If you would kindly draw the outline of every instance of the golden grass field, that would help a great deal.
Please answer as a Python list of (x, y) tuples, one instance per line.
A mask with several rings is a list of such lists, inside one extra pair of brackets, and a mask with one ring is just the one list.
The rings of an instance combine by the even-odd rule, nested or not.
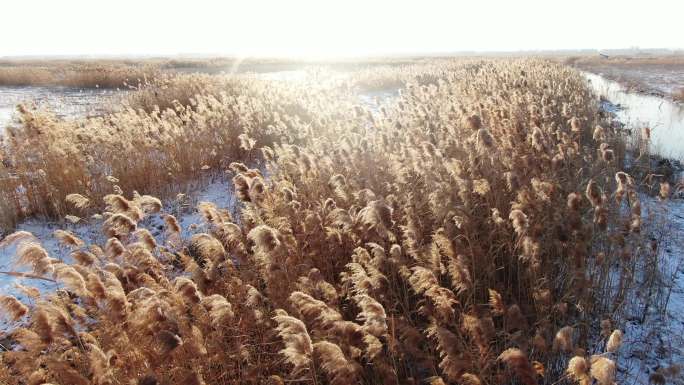
[[(72, 261), (55, 260), (29, 232), (15, 232), (0, 241), (0, 248), (15, 248), (15, 261), (33, 276), (57, 281), (63, 289), (43, 295), (27, 285), (21, 287), (30, 301), (0, 295), (0, 305), (17, 326), (7, 337), (15, 347), (0, 353), (0, 384), (433, 384), (614, 384), (623, 335), (621, 313), (631, 297), (646, 288), (637, 282), (635, 270), (657, 262), (658, 245), (648, 234), (653, 219), (642, 215), (640, 190), (650, 189), (664, 202), (671, 195), (668, 181), (649, 174), (648, 163), (627, 162), (624, 138), (615, 131), (582, 76), (570, 67), (539, 59), (447, 59), (318, 70), (314, 78), (297, 82), (268, 82), (254, 75), (182, 74), (149, 65), (105, 64), (114, 71), (103, 80), (96, 71), (0, 69), (1, 84), (95, 84), (109, 86), (145, 77), (118, 112), (98, 117), (68, 120), (20, 105), (19, 124), (12, 124), (4, 135), (0, 168), (0, 209), (7, 228), (30, 216), (99, 222), (105, 243), (87, 244), (66, 229), (55, 232)], [(230, 180), (238, 202), (236, 213), (207, 201), (196, 206), (204, 221), (183, 229), (166, 204), (187, 184), (210, 177)], [(399, 95), (376, 110), (359, 105), (359, 92), (398, 87)], [(664, 382), (679, 376), (677, 366), (658, 371)], [(151, 225), (164, 223), (162, 236), (153, 237)]]

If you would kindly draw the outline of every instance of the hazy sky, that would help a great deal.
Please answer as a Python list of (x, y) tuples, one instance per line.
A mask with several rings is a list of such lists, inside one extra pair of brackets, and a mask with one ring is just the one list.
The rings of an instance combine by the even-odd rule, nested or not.
[(0, 7), (0, 56), (21, 55), (115, 55), (136, 54), (165, 55), (175, 54), (290, 55), (321, 57), (336, 55), (362, 55), (387, 53), (550, 49), (652, 47), (684, 48), (684, 0), (498, 0), (441, 1), (363, 0), (327, 1), (243, 0), (221, 1), (197, 0), (2, 0)]

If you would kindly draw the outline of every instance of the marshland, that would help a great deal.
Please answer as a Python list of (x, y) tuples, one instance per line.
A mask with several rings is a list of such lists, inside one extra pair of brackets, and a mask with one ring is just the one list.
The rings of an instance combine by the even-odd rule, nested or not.
[(664, 364), (651, 373), (621, 341), (636, 343), (653, 327), (671, 328), (667, 311), (681, 302), (679, 225), (670, 211), (679, 211), (677, 169), (667, 175), (660, 172), (647, 136), (629, 134), (599, 94), (598, 78), (545, 59), (454, 58), (398, 65), (376, 64), (347, 70), (324, 65), (264, 73), (160, 72), (124, 90), (124, 85), (103, 101), (85, 82), (81, 99), (94, 100), (93, 108), (82, 114), (59, 116), (51, 105), (18, 104), (3, 136), (3, 297), (6, 316), (2, 374), (6, 382), (107, 383), (138, 381), (209, 383), (313, 382), (330, 383), (505, 383), (511, 374), (521, 383), (606, 381), (620, 376), (677, 378), (681, 345), (664, 347), (663, 355), (644, 358)]
[[(60, 24), (37, 14), (56, 36), (69, 37), (69, 20), (92, 31), (92, 41), (25, 36), (0, 48), (0, 385), (330, 384), (543, 385), (684, 384), (684, 111), (678, 96), (684, 65), (681, 50), (566, 50), (563, 37), (588, 47), (597, 46), (585, 31), (559, 32), (542, 20), (558, 49), (539, 51), (550, 44), (503, 18), (490, 38), (474, 20), (463, 18), (460, 32), (473, 38), (472, 47), (445, 33), (452, 20), (428, 6), (391, 4), (394, 18), (378, 17), (391, 8), (335, 8), (334, 19), (322, 5), (309, 4), (306, 10), (273, 3), (267, 8), (283, 20), (235, 4), (229, 27), (216, 13), (185, 5), (182, 14), (140, 3), (135, 11), (167, 17), (151, 18), (144, 30), (130, 22), (130, 31), (101, 18), (102, 26), (59, 10)], [(225, 45), (245, 51), (261, 49), (261, 55), (211, 55)], [(118, 22), (132, 14), (125, 6), (107, 9)], [(649, 40), (651, 46), (670, 41), (662, 33)], [(605, 46), (625, 46), (618, 35)], [(503, 53), (492, 41), (508, 43)], [(172, 50), (207, 54), (168, 54)], [(355, 29), (343, 23), (354, 16)]]

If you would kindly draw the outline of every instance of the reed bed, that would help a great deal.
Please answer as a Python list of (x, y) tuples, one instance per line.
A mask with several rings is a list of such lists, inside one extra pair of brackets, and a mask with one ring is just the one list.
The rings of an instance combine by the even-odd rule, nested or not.
[[(289, 115), (310, 119), (295, 98), (316, 98), (315, 91), (303, 96), (303, 91), (281, 90), (253, 79), (224, 78), (223, 82), (206, 75), (183, 75), (169, 82), (146, 85), (131, 94), (120, 112), (98, 117), (76, 120), (59, 119), (49, 112), (18, 106), (20, 124), (7, 128), (2, 149), (3, 162), (0, 169), (4, 181), (0, 186), (4, 193), (0, 203), (7, 226), (24, 217), (37, 215), (52, 218), (60, 218), (66, 214), (65, 196), (77, 191), (93, 200), (95, 208), (102, 208), (102, 197), (110, 193), (114, 184), (128, 194), (137, 191), (168, 197), (176, 193), (184, 183), (224, 170), (232, 160), (249, 160), (255, 156), (259, 145), (270, 144), (278, 137), (288, 135)], [(162, 110), (157, 105), (169, 107)]]
[(153, 66), (132, 66), (97, 63), (87, 64), (68, 64), (60, 65), (41, 63), (36, 65), (24, 65), (0, 66), (0, 86), (58, 86), (78, 88), (96, 88), (125, 89), (151, 80), (159, 76), (160, 70)]
[[(81, 88), (96, 88), (127, 89), (155, 81), (160, 76), (162, 82), (167, 82), (169, 75), (188, 73), (218, 74), (257, 73), (296, 70), (309, 66), (322, 67), (348, 72), (353, 71), (364, 72), (366, 68), (395, 66), (403, 66), (407, 67), (434, 62), (416, 58), (370, 58), (351, 61), (337, 60), (322, 61), (255, 58), (232, 58), (228, 57), (200, 58), (186, 57), (188, 58), (91, 59), (0, 59), (0, 86), (61, 86)], [(391, 76), (405, 76), (407, 71), (393, 71)], [(377, 77), (377, 71), (373, 77)]]
[[(637, 191), (639, 182), (623, 171), (624, 143), (604, 122), (581, 75), (566, 67), (537, 60), (449, 62), (427, 67), (403, 88), (397, 101), (374, 112), (355, 104), (345, 90), (307, 85), (268, 85), (252, 79), (237, 81), (219, 97), (196, 96), (191, 106), (150, 113), (132, 110), (71, 127), (26, 111), (23, 131), (13, 134), (13, 150), (19, 150), (21, 141), (37, 141), (31, 153), (45, 169), (40, 175), (59, 191), (29, 189), (37, 202), (52, 202), (54, 213), (75, 215), (104, 205), (101, 217), (106, 243), (90, 246), (66, 231), (54, 234), (72, 253), (73, 264), (51, 258), (29, 233), (17, 232), (3, 239), (0, 248), (16, 248), (16, 260), (32, 274), (57, 280), (64, 288), (50, 295), (24, 301), (3, 297), (0, 303), (18, 326), (11, 334), (12, 350), (0, 354), (0, 381), (9, 384), (467, 384), (614, 383), (622, 335), (619, 329), (621, 309), (637, 288), (634, 268), (655, 258)], [(210, 169), (226, 169), (239, 202), (239, 215), (205, 201), (197, 205), (204, 221), (184, 230), (159, 199), (131, 192), (162, 190), (176, 179), (200, 174), (205, 165)], [(23, 173), (39, 170), (27, 153), (15, 162)], [(83, 172), (96, 166), (109, 185)], [(163, 233), (154, 237), (149, 226), (164, 222)]]
[(192, 100), (197, 96), (220, 98), (222, 92), (230, 92), (235, 93), (239, 92), (236, 85), (221, 76), (212, 76), (205, 74), (194, 73), (185, 75), (161, 74), (155, 78), (130, 87), (131, 92), (127, 93), (123, 104), (127, 107), (136, 110), (142, 110), (148, 113), (155, 111), (175, 110), (179, 106), (188, 106), (196, 102)]

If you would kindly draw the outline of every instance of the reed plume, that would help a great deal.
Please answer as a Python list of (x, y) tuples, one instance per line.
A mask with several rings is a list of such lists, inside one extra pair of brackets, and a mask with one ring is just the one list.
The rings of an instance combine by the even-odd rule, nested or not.
[(591, 363), (590, 372), (592, 377), (601, 385), (612, 385), (615, 379), (616, 367), (615, 362), (605, 357), (597, 356), (591, 356)]
[(65, 198), (67, 202), (71, 204), (75, 207), (80, 210), (84, 210), (90, 206), (90, 199), (82, 195), (74, 193), (70, 194), (68, 194)]
[(285, 345), (285, 349), (281, 350), (281, 354), (285, 356), (286, 360), (293, 365), (295, 373), (310, 369), (312, 356), (314, 349), (311, 339), (305, 326), (300, 320), (290, 316), (284, 311), (280, 309), (275, 311), (277, 315), (273, 318), (278, 325), (276, 328)]
[(567, 326), (560, 329), (557, 333), (554, 339), (553, 346), (554, 351), (563, 351), (567, 353), (571, 352), (574, 348), (573, 338), (574, 330), (571, 326)]
[(610, 335), (606, 344), (606, 351), (612, 353), (616, 353), (620, 347), (622, 343), (623, 338), (623, 334), (621, 330), (617, 329), (610, 334)]
[(68, 231), (62, 230), (56, 230), (53, 235), (60, 243), (69, 247), (78, 248), (84, 246), (84, 241), (77, 237), (72, 233)]
[(313, 348), (314, 354), (322, 369), (327, 375), (331, 385), (342, 385), (357, 382), (360, 369), (356, 363), (347, 359), (338, 345), (327, 341), (321, 341), (313, 344)]
[(514, 348), (509, 348), (499, 355), (498, 359), (505, 363), (516, 375), (523, 384), (529, 385), (533, 385), (537, 384), (536, 377), (536, 373), (525, 354), (521, 350)]
[(382, 337), (387, 335), (387, 328), (386, 313), (384, 308), (381, 304), (371, 297), (367, 295), (359, 295), (354, 297), (354, 300), (361, 309), (358, 319), (364, 323), (364, 329), (369, 333), (377, 337)]
[(29, 312), (29, 308), (25, 305), (20, 302), (16, 297), (7, 295), (0, 295), (0, 307), (4, 309), (8, 313), (10, 320), (17, 321), (24, 317)]
[(20, 265), (30, 266), (36, 275), (45, 275), (54, 271), (53, 260), (42, 246), (33, 242), (29, 242), (23, 243), (17, 248), (17, 254), (18, 258), (16, 263)]
[(574, 356), (568, 363), (567, 373), (577, 382), (581, 385), (591, 385), (591, 380), (589, 376), (589, 364), (584, 357), (578, 356)]

